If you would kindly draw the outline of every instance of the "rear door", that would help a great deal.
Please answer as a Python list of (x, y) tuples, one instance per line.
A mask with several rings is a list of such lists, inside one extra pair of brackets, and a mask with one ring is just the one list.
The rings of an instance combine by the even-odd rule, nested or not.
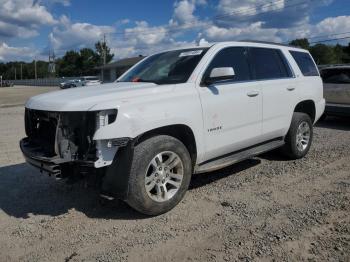
[(261, 134), (262, 106), (262, 100), (260, 84), (251, 80), (251, 73), (250, 66), (248, 62), (247, 51), (246, 47), (229, 47), (219, 50), (207, 67), (202, 80), (208, 76), (213, 68), (224, 67), (231, 67), (235, 70), (235, 75), (233, 79), (214, 83), (208, 86), (202, 84), (199, 88), (199, 92), (203, 110), (204, 130), (205, 144), (207, 153), (205, 158), (208, 159), (238, 150), (250, 146), (259, 142)]
[(270, 48), (250, 47), (249, 50), (249, 56), (250, 62), (253, 68), (253, 78), (259, 82), (261, 86), (263, 99), (262, 133), (263, 139), (266, 140), (273, 139), (285, 135), (290, 125), (290, 123), (295, 104), (298, 97), (297, 92), (297, 85), (292, 72), (286, 59), (281, 50)]

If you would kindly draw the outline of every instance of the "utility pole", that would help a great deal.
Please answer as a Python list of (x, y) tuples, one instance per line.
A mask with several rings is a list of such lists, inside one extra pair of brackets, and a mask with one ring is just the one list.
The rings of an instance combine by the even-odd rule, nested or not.
[(23, 80), (23, 67), (22, 69), (23, 64), (21, 62), (20, 67), (20, 72), (21, 80)]
[(103, 65), (107, 64), (106, 63), (106, 35), (104, 34), (103, 49)]
[(54, 77), (55, 75), (56, 70), (55, 67), (55, 54), (53, 49), (49, 51), (49, 59), (48, 72), (50, 73), (50, 77)]
[(15, 75), (14, 79), (17, 80), (16, 77), (17, 79), (16, 74), (16, 67), (14, 69), (14, 73)]
[(106, 37), (105, 33), (103, 37), (102, 48), (102, 53), (103, 65), (101, 71), (102, 82), (104, 82), (104, 69), (103, 69), (106, 63)]

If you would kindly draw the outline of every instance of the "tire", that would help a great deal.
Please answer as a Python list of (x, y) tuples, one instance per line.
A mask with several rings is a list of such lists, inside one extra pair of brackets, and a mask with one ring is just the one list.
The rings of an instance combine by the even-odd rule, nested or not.
[[(289, 130), (285, 138), (285, 144), (282, 150), (287, 157), (291, 159), (299, 159), (304, 157), (308, 152), (310, 148), (312, 142), (313, 136), (313, 125), (311, 119), (308, 114), (298, 112), (294, 112)], [(300, 131), (303, 135), (301, 137)]]
[(131, 207), (140, 212), (147, 215), (159, 215), (168, 211), (175, 207), (183, 198), (189, 186), (192, 173), (192, 163), (190, 155), (188, 151), (182, 142), (173, 137), (164, 135), (159, 135), (143, 141), (134, 148), (134, 155), (130, 172), (128, 197), (126, 201)]

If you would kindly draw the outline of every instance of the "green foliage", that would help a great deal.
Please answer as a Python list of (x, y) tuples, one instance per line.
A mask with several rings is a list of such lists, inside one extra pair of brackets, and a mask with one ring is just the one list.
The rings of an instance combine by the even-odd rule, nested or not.
[[(65, 53), (61, 58), (56, 59), (56, 72), (55, 76), (63, 77), (80, 76), (95, 75), (99, 72), (95, 68), (104, 64), (104, 49), (106, 56), (106, 63), (108, 63), (112, 60), (114, 55), (110, 53), (110, 49), (104, 42), (97, 42), (95, 45), (95, 50), (88, 48), (83, 48), (78, 51), (70, 50)], [(3, 79), (15, 79), (15, 71), (16, 73), (16, 78), (21, 80), (21, 64), (22, 66), (22, 79), (31, 79), (35, 78), (35, 63), (34, 61), (27, 63), (18, 61), (14, 62), (0, 63), (0, 73), (3, 77)], [(36, 61), (37, 73), (37, 78), (44, 78), (54, 76), (48, 72), (48, 67), (49, 63), (45, 61)]]
[(312, 55), (314, 59), (317, 64), (333, 64), (337, 63), (337, 58), (334, 49), (334, 47), (325, 45), (326, 44), (316, 44), (310, 48), (310, 52)]
[(314, 45), (310, 45), (308, 39), (303, 38), (301, 39), (296, 39), (288, 43), (293, 46), (300, 47), (309, 50), (317, 64), (337, 64), (350, 63), (350, 42), (347, 47), (339, 44), (335, 45), (336, 46), (321, 44), (321, 43)]
[(308, 39), (304, 38), (300, 38), (302, 39), (296, 39), (290, 42), (289, 45), (302, 48), (305, 49), (309, 49), (310, 47), (310, 45)]
[(101, 63), (101, 66), (104, 62), (104, 52), (105, 54), (106, 59), (105, 63), (109, 63), (113, 58), (114, 56), (115, 55), (110, 53), (110, 48), (105, 44), (107, 43), (103, 42), (98, 41), (95, 45), (96, 53)]
[[(5, 79), (21, 79), (21, 67), (22, 69), (22, 79), (31, 79), (35, 78), (35, 62), (33, 61), (28, 63), (21, 61), (18, 61), (14, 62), (0, 63), (0, 75), (2, 75), (4, 80)], [(40, 78), (44, 78), (49, 76), (48, 69), (48, 62), (44, 61), (36, 61), (37, 71), (37, 77)]]

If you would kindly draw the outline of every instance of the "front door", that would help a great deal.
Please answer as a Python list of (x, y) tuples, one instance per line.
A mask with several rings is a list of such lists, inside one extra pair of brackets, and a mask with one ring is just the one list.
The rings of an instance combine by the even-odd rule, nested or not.
[(205, 160), (207, 160), (259, 143), (262, 130), (262, 101), (261, 86), (256, 82), (251, 81), (251, 72), (248, 61), (246, 48), (242, 47), (231, 47), (222, 49), (218, 52), (209, 64), (204, 74), (203, 79), (207, 78), (213, 68), (224, 67), (233, 67), (235, 75), (231, 80), (217, 82), (209, 85), (201, 84), (199, 91), (203, 110), (203, 114), (206, 152)]

